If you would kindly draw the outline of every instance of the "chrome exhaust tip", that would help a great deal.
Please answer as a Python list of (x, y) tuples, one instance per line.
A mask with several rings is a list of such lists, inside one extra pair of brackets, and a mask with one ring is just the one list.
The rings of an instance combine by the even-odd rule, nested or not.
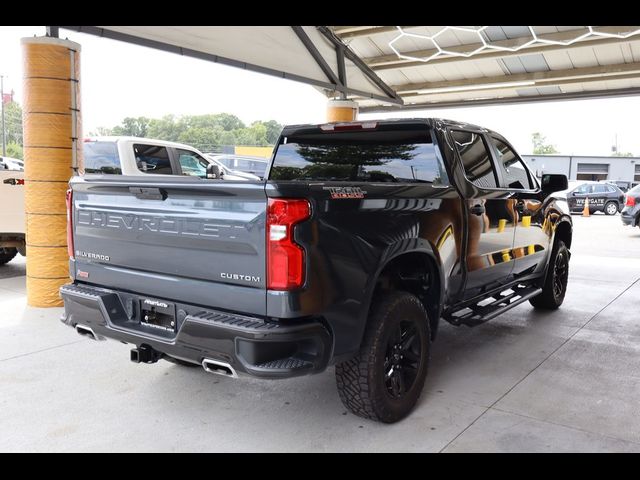
[(202, 362), (202, 366), (206, 372), (234, 378), (239, 378), (236, 372), (230, 364), (216, 360), (210, 359), (204, 359)]
[(106, 338), (100, 335), (95, 334), (95, 332), (89, 327), (83, 325), (77, 324), (75, 327), (77, 333), (80, 335), (96, 341), (102, 341), (106, 340)]

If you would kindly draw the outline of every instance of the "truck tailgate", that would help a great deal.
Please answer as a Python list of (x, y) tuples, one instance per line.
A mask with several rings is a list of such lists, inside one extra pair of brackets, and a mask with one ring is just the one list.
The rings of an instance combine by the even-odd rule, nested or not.
[(91, 284), (165, 299), (259, 315), (265, 315), (265, 213), (267, 201), (263, 184), (244, 182), (212, 182), (190, 177), (173, 177), (165, 179), (124, 176), (87, 176), (72, 179), (74, 210), (73, 220), (75, 260), (72, 264), (72, 272), (77, 280)]

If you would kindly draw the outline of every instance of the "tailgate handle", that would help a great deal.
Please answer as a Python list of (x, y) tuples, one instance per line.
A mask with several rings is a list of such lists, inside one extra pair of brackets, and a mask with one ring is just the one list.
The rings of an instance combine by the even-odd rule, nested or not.
[(136, 198), (142, 199), (157, 200), (165, 200), (167, 197), (167, 193), (164, 189), (149, 187), (129, 187), (129, 191), (136, 196)]

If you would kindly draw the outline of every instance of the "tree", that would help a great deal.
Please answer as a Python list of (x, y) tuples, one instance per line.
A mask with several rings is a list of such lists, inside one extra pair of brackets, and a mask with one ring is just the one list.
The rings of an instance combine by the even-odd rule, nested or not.
[(122, 125), (114, 127), (112, 131), (113, 135), (123, 136), (146, 137), (149, 126), (149, 119), (145, 117), (139, 117), (135, 118), (131, 117), (127, 117), (122, 121)]
[(633, 153), (629, 152), (623, 152), (617, 151), (613, 153), (612, 156), (619, 157), (632, 157), (634, 156)]
[(213, 115), (215, 123), (219, 125), (223, 130), (228, 131), (245, 128), (245, 124), (236, 116), (232, 114), (225, 113), (221, 113)]
[(265, 122), (261, 122), (266, 128), (266, 139), (267, 143), (271, 145), (275, 144), (278, 139), (283, 127), (281, 124), (274, 120), (270, 120)]
[(184, 125), (179, 126), (174, 115), (166, 115), (159, 119), (151, 119), (147, 131), (148, 137), (151, 138), (172, 141), (176, 141), (184, 129)]
[(96, 129), (88, 133), (89, 138), (90, 137), (101, 136), (109, 136), (113, 135), (113, 130), (112, 128), (104, 127), (97, 127)]
[(554, 145), (546, 143), (546, 137), (538, 132), (532, 133), (533, 154), (554, 154), (558, 152)]
[(178, 141), (192, 146), (204, 152), (209, 152), (215, 150), (220, 144), (221, 135), (225, 132), (218, 126), (213, 127), (197, 127), (184, 130), (178, 137)]
[(227, 113), (176, 116), (172, 115), (166, 115), (159, 119), (149, 119), (145, 117), (126, 117), (121, 124), (111, 129), (100, 127), (92, 135), (124, 135), (139, 136), (188, 144), (205, 151), (212, 151), (223, 145), (239, 145), (266, 146), (275, 144), (282, 130), (282, 125), (275, 120), (261, 121), (256, 121), (247, 127), (237, 116)]
[(9, 142), (6, 146), (7, 157), (14, 158), (22, 160), (23, 158), (23, 147), (20, 145), (14, 142)]
[(15, 143), (21, 146), (23, 142), (22, 108), (17, 102), (13, 101), (5, 104), (5, 120), (6, 142), (7, 144), (11, 143)]

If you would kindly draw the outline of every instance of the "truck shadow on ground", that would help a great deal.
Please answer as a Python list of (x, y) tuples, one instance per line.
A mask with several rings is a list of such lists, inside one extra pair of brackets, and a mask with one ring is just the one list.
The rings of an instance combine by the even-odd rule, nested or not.
[[(553, 322), (557, 312), (543, 314), (532, 310), (509, 319), (495, 320), (477, 328), (455, 327), (443, 323), (431, 353), (430, 372), (420, 399), (413, 414), (397, 425), (421, 418), (429, 418), (434, 410), (449, 410), (452, 402), (460, 404), (470, 403), (478, 407), (489, 405), (507, 391), (557, 345), (563, 341), (556, 336), (544, 333), (544, 324)], [(200, 368), (170, 365), (166, 372), (149, 385), (148, 395), (156, 402), (180, 403), (182, 414), (194, 415), (206, 422), (235, 421), (235, 428), (250, 429), (255, 421), (265, 422), (278, 431), (292, 429), (291, 422), (340, 428), (346, 425), (357, 426), (368, 425), (375, 430), (375, 425), (383, 425), (354, 416), (342, 405), (336, 389), (333, 366), (317, 375), (281, 380), (260, 380), (245, 376), (233, 379), (207, 373)], [(522, 354), (523, 350), (534, 351), (529, 354)]]

